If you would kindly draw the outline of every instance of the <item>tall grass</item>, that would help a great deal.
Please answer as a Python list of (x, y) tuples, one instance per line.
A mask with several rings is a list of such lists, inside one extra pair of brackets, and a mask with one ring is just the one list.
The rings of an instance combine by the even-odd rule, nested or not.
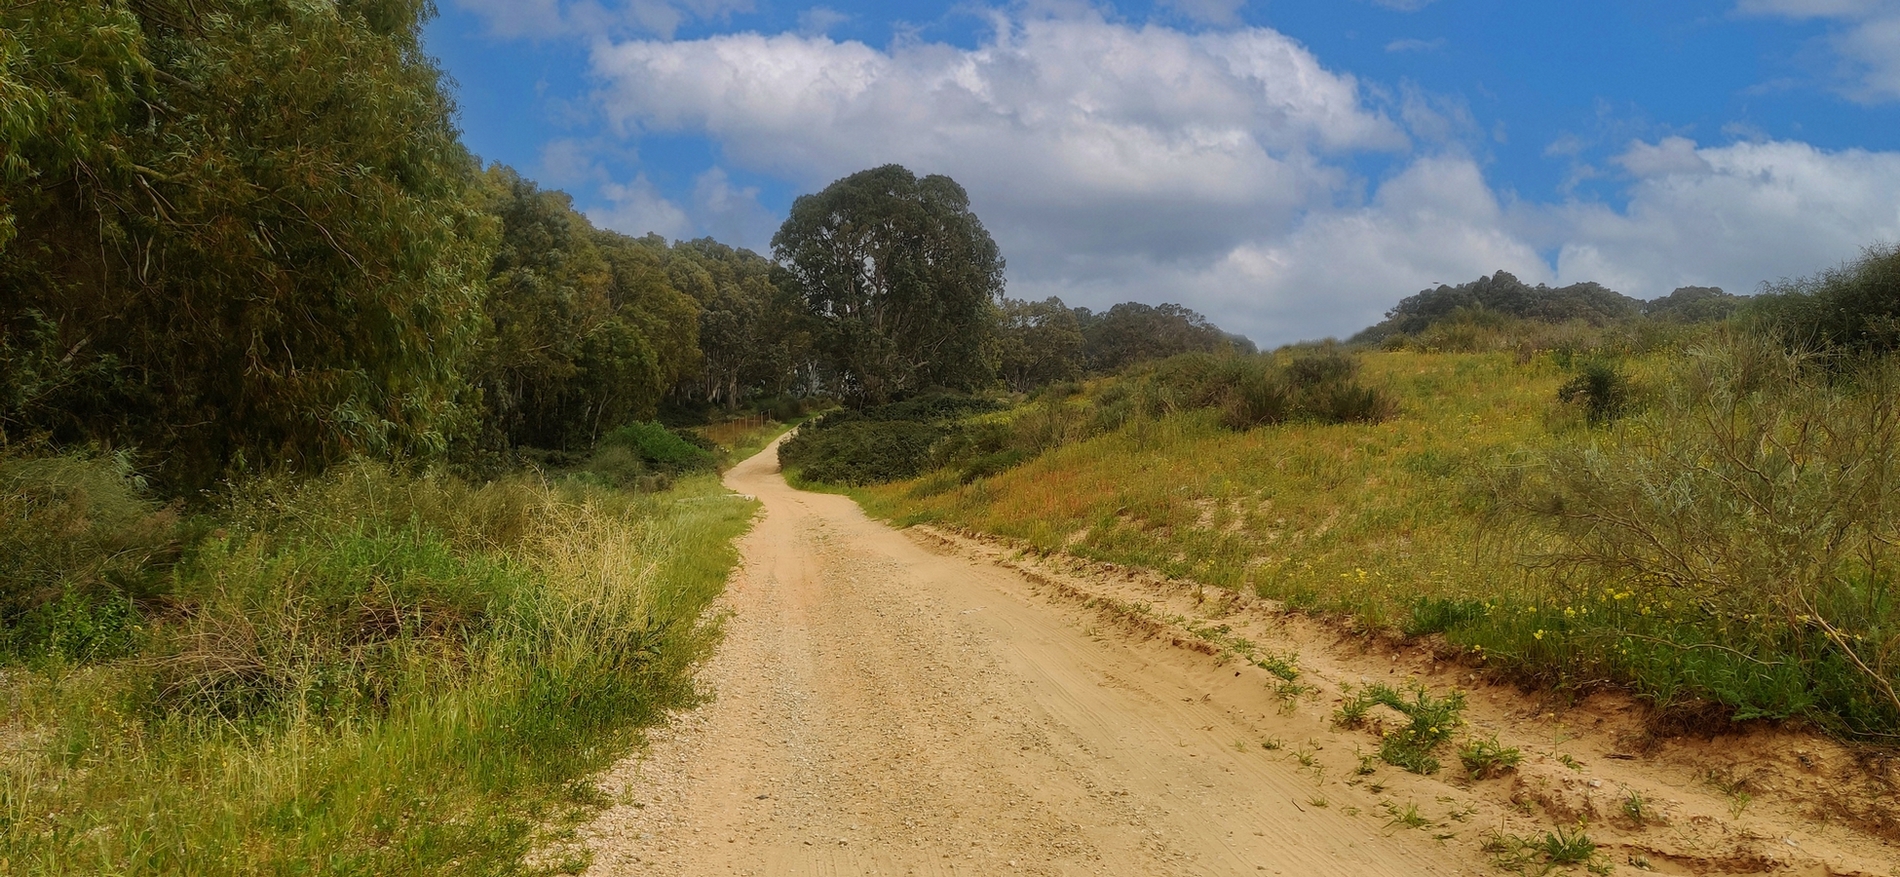
[(1573, 598), (1519, 607), (1517, 617), (1477, 619), (1452, 627), (1454, 638), (1484, 646), (1491, 655), (1567, 679), (1607, 678), (1629, 684), (1666, 707), (1703, 702), (1723, 705), (1740, 717), (1802, 717), (1851, 735), (1900, 733), (1900, 602), (1893, 591), (1900, 555), (1900, 375), (1893, 362), (1875, 360), (1846, 375), (1765, 339), (1740, 336), (1696, 348), (1674, 366), (1649, 408), (1608, 433), (1590, 434), (1499, 474), (1500, 518), (1521, 526), (1515, 544), (1527, 550), (1522, 560)]
[(709, 475), (687, 478), (669, 494), (637, 494), (515, 477), (480, 485), (359, 465), (308, 483), (260, 482), (229, 497), (225, 513), (171, 565), (163, 589), (133, 601), (143, 633), (132, 655), (87, 661), (52, 652), (17, 653), (0, 671), (6, 718), (0, 726), (0, 872), (27, 874), (172, 873), (512, 873), (549, 819), (592, 799), (586, 777), (635, 745), (641, 727), (695, 698), (686, 671), (714, 642), (717, 623), (703, 614), (735, 559), (729, 541), (746, 525), (752, 505), (724, 494)]

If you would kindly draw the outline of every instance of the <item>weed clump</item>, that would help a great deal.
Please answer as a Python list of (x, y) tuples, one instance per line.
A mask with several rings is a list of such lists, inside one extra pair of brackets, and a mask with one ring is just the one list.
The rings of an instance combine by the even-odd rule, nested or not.
[(1471, 778), (1480, 780), (1493, 778), (1515, 770), (1522, 760), (1520, 749), (1501, 745), (1496, 736), (1486, 738), (1473, 738), (1459, 748), (1460, 761)]
[(1769, 340), (1742, 335), (1699, 348), (1678, 364), (1652, 409), (1628, 417), (1618, 429), (1561, 443), (1527, 465), (1511, 467), (1498, 484), (1499, 511), (1527, 565), (1544, 573), (1555, 597), (1515, 606), (1500, 602), (1482, 618), (1452, 628), (1452, 639), (1480, 647), (1491, 661), (1556, 682), (1577, 678), (1617, 680), (1653, 700), (1665, 713), (1718, 704), (1736, 719), (1800, 717), (1849, 735), (1890, 735), (1900, 724), (1900, 604), (1894, 589), (1900, 567), (1900, 463), (1899, 365), (1876, 361), (1845, 374)]
[(1481, 849), (1494, 855), (1498, 866), (1522, 873), (1532, 866), (1542, 866), (1544, 872), (1563, 866), (1582, 865), (1593, 874), (1609, 874), (1614, 868), (1599, 852), (1597, 845), (1580, 825), (1576, 830), (1560, 826), (1556, 831), (1546, 832), (1541, 836), (1494, 833), (1484, 841)]
[(1335, 721), (1345, 727), (1363, 726), (1372, 705), (1383, 705), (1406, 716), (1408, 723), (1385, 734), (1381, 742), (1380, 759), (1416, 774), (1433, 774), (1441, 767), (1434, 752), (1463, 724), (1462, 714), (1465, 704), (1463, 692), (1455, 691), (1444, 697), (1435, 697), (1421, 684), (1415, 684), (1403, 693), (1383, 683), (1374, 683), (1342, 703), (1335, 715)]

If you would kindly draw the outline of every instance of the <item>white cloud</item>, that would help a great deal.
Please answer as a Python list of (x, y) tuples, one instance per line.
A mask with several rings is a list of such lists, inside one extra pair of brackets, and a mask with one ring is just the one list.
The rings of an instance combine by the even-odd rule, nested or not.
[(1612, 159), (1636, 177), (1645, 178), (1678, 174), (1701, 174), (1713, 172), (1713, 167), (1698, 153), (1695, 141), (1677, 136), (1666, 138), (1655, 144), (1633, 141), (1625, 153)]
[(1426, 52), (1435, 51), (1444, 47), (1447, 41), (1443, 38), (1437, 38), (1430, 40), (1414, 38), (1405, 38), (1391, 41), (1385, 47), (1385, 51), (1389, 53), (1418, 52)]
[(1827, 41), (1844, 62), (1844, 73), (1851, 83), (1845, 90), (1849, 97), (1868, 102), (1900, 100), (1900, 0), (1740, 0), (1736, 9), (1743, 14), (1778, 16), (1797, 19), (1827, 19), (1839, 22), (1839, 28)]
[(1246, 237), (1289, 225), (1310, 203), (1327, 203), (1351, 181), (1325, 157), (1350, 151), (1404, 149), (1408, 140), (1395, 122), (1364, 105), (1355, 80), (1323, 69), (1308, 50), (1274, 30), (1252, 29), (1192, 35), (1162, 27), (1129, 27), (1089, 13), (1077, 17), (998, 21), (997, 36), (975, 49), (905, 42), (887, 51), (816, 36), (735, 34), (688, 42), (632, 41), (596, 49), (594, 67), (607, 84), (600, 97), (606, 116), (625, 132), (686, 131), (710, 135), (733, 164), (814, 187), (863, 168), (897, 161), (920, 173), (947, 173), (966, 185), (991, 228), (1014, 236), (1007, 254), (1017, 268), (1049, 267), (1081, 257), (1135, 250), (1156, 259), (1211, 258)]
[(1870, 242), (1900, 240), (1900, 153), (1853, 150), (1830, 152), (1797, 142), (1738, 143), (1723, 147), (1693, 149), (1693, 165), (1679, 137), (1645, 148), (1647, 157), (1634, 162), (1647, 170), (1628, 192), (1628, 206), (1620, 213), (1600, 204), (1574, 204), (1551, 210), (1561, 231), (1558, 275), (1566, 282), (1594, 280), (1638, 297), (1654, 297), (1682, 285), (1719, 285), (1733, 292), (1750, 293), (1763, 281), (1808, 274), (1851, 257)]
[(693, 219), (698, 234), (709, 236), (729, 245), (751, 249), (760, 253), (770, 253), (770, 240), (781, 220), (759, 202), (759, 188), (735, 186), (724, 168), (714, 167), (696, 177), (693, 195)]
[(1393, 10), (1405, 12), (1414, 12), (1422, 9), (1436, 1), (1434, 0), (1370, 0), (1373, 4)]
[(637, 237), (652, 233), (671, 239), (690, 237), (695, 227), (684, 210), (661, 194), (643, 174), (630, 183), (606, 182), (599, 187), (600, 194), (608, 200), (608, 205), (585, 208), (584, 213), (595, 225)]

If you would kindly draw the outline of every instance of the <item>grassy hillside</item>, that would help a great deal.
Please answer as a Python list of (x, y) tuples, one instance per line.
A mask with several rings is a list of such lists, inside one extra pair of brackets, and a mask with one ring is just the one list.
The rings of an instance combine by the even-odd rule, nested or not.
[[(1063, 442), (1017, 467), (973, 478), (944, 468), (911, 480), (855, 489), (871, 512), (902, 522), (938, 522), (1018, 538), (1040, 548), (1138, 566), (1340, 615), (1364, 629), (1414, 636), (1438, 634), (1468, 657), (1539, 683), (1575, 690), (1616, 683), (1652, 700), (1666, 718), (1702, 722), (1755, 717), (1803, 719), (1853, 737), (1900, 734), (1900, 609), (1892, 599), (1897, 482), (1891, 367), (1822, 365), (1761, 341), (1714, 331), (1682, 346), (1606, 359), (1555, 352), (1372, 352), (1361, 356), (1360, 380), (1396, 401), (1398, 416), (1371, 423), (1291, 422), (1237, 430), (1214, 409), (1185, 407)], [(1121, 378), (1095, 382), (1063, 406), (1100, 411), (1120, 394)], [(1022, 422), (1049, 416), (1047, 398), (994, 417)]]
[(671, 491), (645, 494), (518, 474), (479, 486), (446, 477), (414, 477), (363, 463), (305, 482), (256, 481), (237, 490), (213, 517), (189, 518), (156, 503), (113, 460), (66, 457), (0, 459), (4, 559), (19, 581), (62, 596), (32, 605), (5, 632), (0, 701), (0, 872), (11, 874), (514, 873), (544, 827), (598, 795), (586, 778), (632, 748), (642, 726), (696, 698), (685, 671), (714, 643), (717, 622), (702, 616), (736, 558), (730, 540), (746, 527), (754, 505), (722, 491), (711, 474), (683, 476)]

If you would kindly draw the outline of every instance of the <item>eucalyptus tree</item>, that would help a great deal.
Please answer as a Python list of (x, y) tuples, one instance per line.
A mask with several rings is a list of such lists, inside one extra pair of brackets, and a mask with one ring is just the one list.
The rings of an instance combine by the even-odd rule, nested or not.
[(310, 468), (355, 452), (395, 457), (433, 454), (461, 421), (461, 364), (480, 323), (479, 297), (491, 226), (473, 198), (474, 166), (458, 139), (439, 72), (420, 47), (423, 0), (340, 0), (330, 3), (235, 0), (27, 0), (0, 5), (0, 427), (4, 435), (137, 446), (154, 452), (175, 485), (201, 484), (234, 466)]
[(669, 258), (669, 269), (678, 287), (693, 297), (700, 307), (700, 347), (703, 357), (701, 371), (688, 389), (688, 397), (733, 409), (750, 397), (782, 394), (791, 388), (809, 361), (810, 325), (798, 304), (774, 283), (772, 262), (755, 253), (704, 238), (675, 244)]
[(1004, 300), (1001, 306), (998, 349), (1000, 376), (1007, 387), (1020, 392), (1081, 376), (1084, 365), (1084, 338), (1076, 312), (1055, 296), (1043, 301)]
[(1004, 262), (995, 243), (971, 209), (967, 192), (946, 175), (918, 177), (899, 165), (886, 165), (837, 180), (820, 193), (798, 197), (772, 244), (784, 288), (799, 298), (813, 322), (815, 353), (835, 390), (858, 404), (879, 403), (929, 387), (972, 391), (994, 381), (997, 305), (1004, 288)]

